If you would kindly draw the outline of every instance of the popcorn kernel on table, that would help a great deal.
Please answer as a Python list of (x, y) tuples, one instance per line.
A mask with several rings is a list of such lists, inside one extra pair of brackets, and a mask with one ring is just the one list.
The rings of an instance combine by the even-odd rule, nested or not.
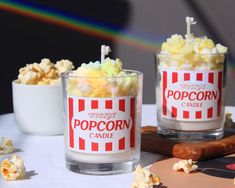
[(181, 160), (176, 163), (173, 165), (173, 169), (174, 171), (178, 171), (182, 170), (186, 173), (188, 174), (189, 173), (192, 171), (196, 170), (198, 167), (195, 163), (197, 162), (193, 162), (192, 159), (188, 159), (190, 160)]
[(12, 140), (8, 138), (4, 137), (3, 136), (0, 142), (0, 154), (6, 154), (10, 153), (14, 150), (14, 146)]
[(151, 188), (155, 185), (159, 185), (160, 184), (160, 180), (159, 176), (157, 176), (153, 174), (146, 168), (144, 168), (140, 165), (138, 165), (134, 173), (135, 177), (134, 176), (134, 180), (132, 184), (132, 188)]
[(0, 167), (0, 172), (3, 178), (4, 179), (9, 181), (13, 181), (24, 177), (25, 175), (25, 168), (23, 159), (15, 155), (13, 155), (11, 159), (5, 159), (1, 162)]

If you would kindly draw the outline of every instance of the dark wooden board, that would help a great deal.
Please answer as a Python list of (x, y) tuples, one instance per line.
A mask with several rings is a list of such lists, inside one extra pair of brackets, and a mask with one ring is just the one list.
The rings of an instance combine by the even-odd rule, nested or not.
[(230, 154), (235, 153), (235, 134), (229, 131), (225, 131), (225, 136), (223, 139), (215, 141), (200, 142), (186, 143), (182, 143), (166, 139), (157, 134), (157, 128), (153, 126), (142, 127), (141, 149), (144, 151), (161, 154), (162, 155), (174, 157), (182, 159), (191, 159), (196, 161), (205, 160), (206, 160), (223, 156)]

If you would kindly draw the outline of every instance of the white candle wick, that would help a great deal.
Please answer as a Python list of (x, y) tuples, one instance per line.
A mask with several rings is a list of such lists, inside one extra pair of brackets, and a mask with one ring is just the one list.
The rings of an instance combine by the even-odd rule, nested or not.
[(187, 28), (186, 39), (190, 39), (191, 37), (191, 25), (192, 25), (196, 24), (196, 20), (195, 22), (193, 17), (186, 17), (186, 22)]
[(105, 60), (105, 56), (109, 54), (110, 51), (111, 53), (111, 48), (109, 46), (103, 45), (101, 47), (101, 63)]

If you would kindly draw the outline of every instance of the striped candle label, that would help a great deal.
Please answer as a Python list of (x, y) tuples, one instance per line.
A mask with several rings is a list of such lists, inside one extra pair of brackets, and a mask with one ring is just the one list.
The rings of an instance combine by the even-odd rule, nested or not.
[(222, 89), (223, 74), (222, 70), (199, 71), (171, 70), (167, 70), (163, 69), (161, 72), (162, 81), (161, 84), (161, 93), (162, 115), (164, 118), (171, 119), (187, 121), (201, 121), (214, 120), (221, 116), (221, 107)]
[(69, 149), (78, 152), (86, 153), (99, 154), (115, 153), (127, 151), (135, 148), (135, 125), (136, 103), (136, 98), (129, 96), (122, 97), (104, 98), (89, 98), (73, 96), (68, 96), (67, 99), (68, 108), (67, 106), (68, 114), (68, 143)]

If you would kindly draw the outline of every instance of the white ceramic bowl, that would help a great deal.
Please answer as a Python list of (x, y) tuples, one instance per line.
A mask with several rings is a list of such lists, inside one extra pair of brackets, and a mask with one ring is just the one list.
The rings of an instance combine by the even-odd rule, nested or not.
[(16, 123), (20, 130), (27, 133), (41, 135), (54, 135), (63, 134), (64, 124), (63, 103), (62, 92), (62, 88), (61, 84), (55, 85), (28, 85), (20, 84), (15, 81), (12, 82), (13, 102), (14, 114)]

